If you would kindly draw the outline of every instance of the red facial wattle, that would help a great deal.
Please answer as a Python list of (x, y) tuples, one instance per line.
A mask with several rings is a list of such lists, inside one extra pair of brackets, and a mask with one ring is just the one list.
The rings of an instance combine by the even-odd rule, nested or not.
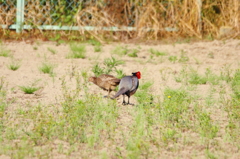
[(141, 73), (139, 72), (137, 72), (136, 75), (139, 80), (141, 77)]

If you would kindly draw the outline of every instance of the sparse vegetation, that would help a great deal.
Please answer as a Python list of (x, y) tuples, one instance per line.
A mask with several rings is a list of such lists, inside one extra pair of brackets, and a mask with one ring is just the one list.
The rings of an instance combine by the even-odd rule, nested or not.
[(165, 56), (169, 53), (163, 52), (161, 52), (157, 50), (151, 48), (149, 51), (151, 54), (158, 57), (159, 56)]
[(38, 47), (36, 46), (33, 47), (34, 50), (38, 50)]
[(11, 57), (12, 55), (10, 50), (6, 49), (6, 46), (5, 48), (1, 42), (0, 43), (0, 56), (7, 57)]
[(95, 75), (96, 76), (98, 76), (102, 74), (108, 74), (114, 71), (117, 72), (117, 73), (119, 77), (121, 73), (122, 76), (123, 74), (119, 69), (118, 71), (116, 67), (119, 65), (124, 64), (124, 61), (120, 60), (115, 59), (117, 58), (112, 57), (110, 58), (106, 58), (103, 63), (104, 66), (100, 66), (98, 63), (93, 66), (92, 71)]
[(9, 69), (15, 71), (19, 69), (21, 65), (21, 64), (19, 60), (16, 60), (12, 59), (11, 61), (7, 66)]
[(82, 44), (81, 45), (76, 43), (74, 43), (70, 44), (70, 46), (71, 51), (67, 56), (67, 58), (82, 58), (82, 59), (86, 58), (86, 46)]
[(48, 51), (52, 53), (52, 54), (56, 54), (56, 50), (53, 49), (49, 47), (48, 48), (47, 47)]
[[(240, 128), (239, 124), (240, 116), (240, 82), (240, 74), (238, 61), (239, 57), (228, 49), (236, 45), (232, 42), (239, 43), (236, 39), (229, 42), (227, 40), (225, 45), (207, 50), (206, 43), (210, 46), (218, 42), (198, 43), (200, 49), (206, 51), (198, 57), (198, 50), (191, 50), (196, 45), (185, 44), (184, 50), (179, 52), (183, 47), (177, 44), (173, 46), (168, 44), (162, 47), (151, 45), (147, 46), (143, 45), (140, 56), (133, 58), (127, 57), (137, 46), (128, 46), (128, 53), (122, 57), (109, 56), (111, 45), (103, 46), (104, 51), (98, 57), (90, 59), (65, 59), (62, 53), (68, 49), (67, 45), (59, 46), (64, 49), (57, 55), (51, 56), (45, 46), (37, 45), (39, 50), (46, 50), (38, 57), (35, 53), (24, 52), (20, 55), (16, 51), (22, 44), (14, 43), (17, 47), (12, 47), (11, 51), (16, 52), (16, 58), (21, 58), (23, 64), (19, 70), (14, 72), (7, 69), (5, 61), (11, 58), (0, 57), (0, 64), (2, 68), (0, 81), (0, 156), (8, 158), (55, 158), (160, 158), (233, 158), (239, 155), (240, 139)], [(104, 73), (108, 73), (120, 78), (125, 75), (130, 75), (132, 71), (142, 71), (139, 88), (129, 101), (135, 105), (121, 105), (122, 97), (115, 100), (101, 97), (101, 89), (89, 83), (88, 78), (94, 74), (97, 76)], [(172, 55), (158, 56), (149, 52), (149, 46), (155, 50), (167, 48)], [(212, 60), (207, 56), (209, 52), (217, 52), (219, 48), (223, 49)], [(41, 77), (42, 85), (35, 82), (29, 85), (26, 81)], [(51, 71), (55, 66), (48, 61), (58, 62), (59, 69)], [(229, 57), (227, 61), (223, 59), (218, 55), (227, 53)], [(55, 73), (53, 78), (45, 75), (41, 72)], [(37, 65), (44, 58), (45, 62), (40, 63), (44, 71)], [(28, 47), (31, 52), (33, 45), (24, 43)], [(199, 58), (200, 64), (194, 61), (194, 57)], [(162, 58), (167, 61), (158, 62)], [(138, 60), (144, 61), (139, 65)], [(155, 57), (150, 59), (149, 55)], [(86, 54), (90, 52), (91, 48)]]
[(178, 62), (183, 63), (185, 63), (189, 61), (189, 57), (187, 56), (185, 51), (183, 50), (181, 50), (181, 54), (179, 59)]
[(19, 86), (20, 90), (27, 94), (32, 94), (36, 91), (40, 89), (39, 87), (27, 86)]
[(177, 56), (169, 56), (168, 60), (173, 63), (175, 63), (177, 60)]
[(46, 74), (54, 75), (53, 74), (55, 73), (53, 71), (55, 66), (52, 64), (48, 62), (43, 62), (41, 66), (39, 68), (40, 71)]
[(126, 55), (129, 51), (128, 47), (126, 46), (117, 46), (113, 51), (112, 49), (112, 54), (116, 54), (120, 56)]
[(101, 52), (102, 50), (102, 46), (100, 42), (95, 40), (89, 40), (88, 42), (92, 45), (94, 46), (94, 52)]
[(130, 57), (138, 57), (137, 53), (140, 51), (137, 49), (132, 49), (128, 55)]

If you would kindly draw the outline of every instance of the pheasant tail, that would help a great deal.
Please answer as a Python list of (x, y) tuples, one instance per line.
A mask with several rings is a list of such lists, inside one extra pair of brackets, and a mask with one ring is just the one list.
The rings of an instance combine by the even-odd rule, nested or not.
[(124, 88), (122, 88), (115, 94), (113, 98), (116, 98), (123, 94), (127, 92), (128, 90), (123, 87)]

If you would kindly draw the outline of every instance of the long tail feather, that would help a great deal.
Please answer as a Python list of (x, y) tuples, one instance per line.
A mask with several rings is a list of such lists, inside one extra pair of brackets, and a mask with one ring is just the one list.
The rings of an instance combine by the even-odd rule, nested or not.
[(114, 96), (113, 98), (116, 98), (123, 94), (127, 92), (128, 91), (124, 88), (121, 88)]

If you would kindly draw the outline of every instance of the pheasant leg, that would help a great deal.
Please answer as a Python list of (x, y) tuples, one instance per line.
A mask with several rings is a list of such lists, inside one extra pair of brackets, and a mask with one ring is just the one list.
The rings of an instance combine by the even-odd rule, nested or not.
[(126, 101), (125, 100), (125, 95), (123, 95), (123, 101), (122, 105), (127, 105)]

